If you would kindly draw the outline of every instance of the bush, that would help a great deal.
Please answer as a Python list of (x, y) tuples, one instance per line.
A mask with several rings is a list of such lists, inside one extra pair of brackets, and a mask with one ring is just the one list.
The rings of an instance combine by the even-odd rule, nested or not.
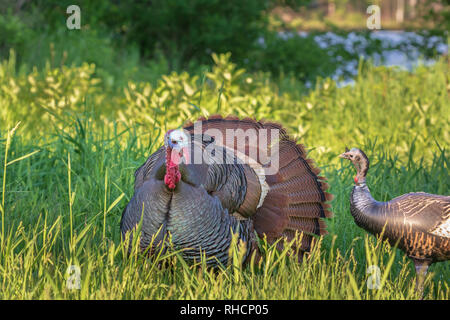
[(26, 44), (30, 40), (33, 35), (32, 30), (18, 17), (9, 12), (5, 14), (0, 14), (0, 57), (5, 58), (9, 55), (9, 51), (12, 49), (23, 51)]
[[(167, 62), (167, 69), (176, 71), (187, 70), (191, 73), (198, 70), (201, 65), (211, 65), (211, 53), (219, 54), (231, 52), (233, 63), (252, 71), (257, 70), (269, 71), (277, 75), (281, 72), (294, 74), (298, 79), (314, 81), (316, 76), (327, 76), (335, 69), (331, 64), (331, 58), (327, 50), (320, 48), (311, 37), (296, 37), (286, 40), (279, 38), (277, 34), (268, 30), (267, 12), (274, 6), (280, 4), (294, 6), (305, 4), (309, 0), (252, 0), (244, 1), (232, 0), (224, 2), (219, 0), (141, 0), (131, 4), (117, 1), (78, 1), (81, 12), (81, 30), (71, 31), (66, 28), (67, 7), (73, 3), (69, 0), (37, 0), (26, 4), (21, 8), (20, 17), (34, 22), (33, 27), (38, 31), (25, 49), (12, 44), (19, 57), (25, 56), (25, 60), (31, 65), (41, 68), (48, 57), (55, 58), (56, 63), (61, 61), (69, 65), (74, 62), (79, 65), (83, 62), (95, 63), (99, 71), (108, 70), (108, 74), (100, 75), (105, 79), (109, 77), (111, 83), (119, 78), (118, 72), (110, 72), (116, 68), (118, 58), (123, 66), (130, 56), (135, 61), (134, 49), (138, 48), (140, 56), (148, 61)], [(57, 56), (53, 57), (49, 49), (49, 43), (53, 43)], [(262, 48), (260, 43), (264, 38), (268, 47)], [(13, 32), (11, 38), (16, 39), (17, 32)], [(17, 17), (13, 16), (16, 21), (21, 22)], [(12, 25), (15, 30), (22, 30)], [(41, 48), (36, 53), (35, 47)], [(119, 59), (122, 54), (125, 58)]]
[(306, 80), (313, 81), (318, 77), (325, 77), (331, 75), (336, 69), (338, 65), (332, 56), (328, 54), (328, 50), (324, 50), (317, 44), (312, 35), (301, 37), (294, 34), (287, 36), (279, 35), (276, 33), (268, 33), (265, 38), (262, 50), (255, 52), (255, 58), (251, 60), (254, 61), (253, 69), (261, 69), (269, 71), (274, 75), (285, 74), (304, 81)]
[(144, 56), (151, 56), (159, 49), (172, 63), (172, 68), (184, 67), (194, 59), (201, 63), (210, 62), (210, 56), (212, 52), (219, 53), (232, 52), (235, 59), (239, 62), (246, 57), (248, 52), (254, 49), (258, 37), (262, 36), (266, 26), (266, 22), (263, 13), (268, 7), (268, 1), (254, 0), (243, 1), (237, 0), (222, 1), (218, 0), (194, 0), (190, 1), (178, 0), (153, 0), (136, 2), (132, 5), (120, 2), (104, 20), (106, 24), (115, 29), (116, 33), (123, 32), (127, 41), (138, 43)]
[[(232, 0), (227, 1), (213, 0), (144, 0), (136, 1), (131, 4), (127, 2), (103, 0), (93, 1), (84, 0), (76, 2), (81, 11), (81, 23), (83, 31), (87, 29), (107, 29), (120, 46), (138, 45), (143, 56), (147, 58), (152, 58), (162, 53), (171, 63), (171, 69), (181, 70), (191, 63), (211, 63), (210, 56), (213, 52), (219, 53), (232, 52), (235, 60), (244, 59), (249, 51), (254, 50), (257, 39), (264, 34), (267, 24), (265, 13), (271, 2), (267, 0), (250, 0), (246, 1)], [(66, 9), (74, 1), (66, 0), (38, 0), (23, 9), (30, 12), (37, 12), (45, 17), (50, 29), (65, 28)]]

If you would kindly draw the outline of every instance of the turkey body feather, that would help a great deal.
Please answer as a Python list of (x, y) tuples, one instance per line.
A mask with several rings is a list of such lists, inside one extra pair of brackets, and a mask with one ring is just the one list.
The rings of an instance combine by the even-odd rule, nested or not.
[(398, 241), (398, 246), (412, 258), (434, 261), (443, 261), (450, 258), (450, 234), (449, 230), (450, 206), (450, 197), (419, 192), (402, 195), (387, 202), (379, 202), (373, 199), (367, 186), (354, 186), (351, 197), (351, 211), (357, 225), (375, 234), (379, 234), (384, 230), (384, 235), (393, 245)]
[(350, 210), (358, 226), (375, 235), (381, 235), (389, 241), (391, 245), (396, 245), (408, 255), (414, 262), (417, 274), (416, 281), (416, 289), (423, 295), (423, 286), (428, 267), (433, 263), (450, 259), (450, 196), (437, 195), (420, 192), (405, 194), (386, 202), (376, 201), (372, 196), (365, 182), (369, 167), (369, 159), (363, 151), (357, 148), (348, 149), (340, 157), (351, 161), (356, 169), (357, 173), (354, 179), (355, 183), (350, 198)]

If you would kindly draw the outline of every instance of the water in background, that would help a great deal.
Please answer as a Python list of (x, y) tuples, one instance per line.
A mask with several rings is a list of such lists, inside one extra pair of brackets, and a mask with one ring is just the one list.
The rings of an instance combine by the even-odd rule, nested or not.
[[(435, 62), (435, 59), (423, 58), (423, 54), (419, 48), (421, 46), (427, 49), (434, 49), (439, 55), (448, 54), (448, 46), (444, 41), (442, 37), (434, 36), (424, 36), (413, 32), (380, 30), (368, 33), (369, 40), (362, 34), (351, 32), (343, 36), (331, 32), (315, 35), (314, 39), (320, 47), (325, 48), (335, 45), (342, 45), (348, 52), (352, 52), (365, 59), (371, 59), (375, 65), (396, 66), (410, 71), (419, 64), (431, 64)], [(357, 75), (358, 69), (358, 61), (345, 61), (342, 56), (337, 58), (341, 63), (332, 78), (337, 81), (339, 86), (344, 86), (354, 83), (353, 76)], [(366, 49), (373, 40), (379, 40), (382, 49), (377, 52), (368, 54)], [(295, 33), (280, 33), (280, 37), (287, 38), (295, 36)], [(298, 35), (302, 37), (308, 36), (308, 32), (299, 32)]]

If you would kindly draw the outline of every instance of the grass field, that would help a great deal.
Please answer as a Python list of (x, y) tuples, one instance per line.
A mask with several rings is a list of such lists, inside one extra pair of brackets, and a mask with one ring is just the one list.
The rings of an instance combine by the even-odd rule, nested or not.
[[(330, 79), (319, 80), (315, 88), (307, 92), (294, 79), (284, 78), (275, 81), (263, 73), (251, 74), (239, 69), (223, 56), (215, 56), (215, 66), (201, 75), (171, 73), (155, 84), (129, 81), (123, 88), (112, 88), (97, 78), (94, 66), (86, 64), (78, 67), (50, 66), (38, 71), (16, 71), (14, 57), (0, 63), (0, 160), (1, 202), (0, 299), (416, 299), (414, 265), (401, 252), (367, 234), (355, 225), (349, 211), (349, 198), (354, 172), (350, 164), (336, 158), (346, 147), (359, 147), (366, 151), (371, 161), (368, 183), (376, 200), (387, 200), (407, 192), (420, 191), (449, 195), (448, 146), (450, 139), (449, 61), (443, 58), (433, 66), (417, 68), (413, 73), (361, 63), (356, 85), (340, 88)], [(327, 178), (335, 197), (332, 203), (335, 216), (327, 221), (330, 234), (322, 238), (309, 257), (299, 265), (286, 252), (280, 253), (262, 243), (266, 253), (263, 263), (242, 268), (239, 263), (239, 245), (232, 247), (230, 266), (216, 271), (205, 269), (202, 265), (188, 266), (176, 252), (159, 256), (154, 260), (145, 259), (138, 254), (127, 255), (120, 239), (119, 224), (122, 210), (132, 195), (134, 172), (159, 145), (164, 132), (198, 116), (216, 113), (231, 114), (276, 120), (286, 126), (291, 134), (305, 144)], [(425, 299), (450, 299), (450, 261), (433, 265), (426, 282)], [(366, 282), (377, 273), (366, 272), (371, 265), (379, 266), (380, 289), (369, 289)], [(79, 271), (80, 289), (69, 289), (67, 285)], [(67, 269), (73, 265), (78, 266), (70, 274)]]

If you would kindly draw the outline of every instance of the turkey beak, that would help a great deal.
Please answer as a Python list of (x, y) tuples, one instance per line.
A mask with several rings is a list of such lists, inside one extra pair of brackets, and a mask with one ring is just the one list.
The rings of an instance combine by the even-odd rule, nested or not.
[(345, 159), (349, 159), (349, 156), (347, 152), (340, 154), (339, 157)]

